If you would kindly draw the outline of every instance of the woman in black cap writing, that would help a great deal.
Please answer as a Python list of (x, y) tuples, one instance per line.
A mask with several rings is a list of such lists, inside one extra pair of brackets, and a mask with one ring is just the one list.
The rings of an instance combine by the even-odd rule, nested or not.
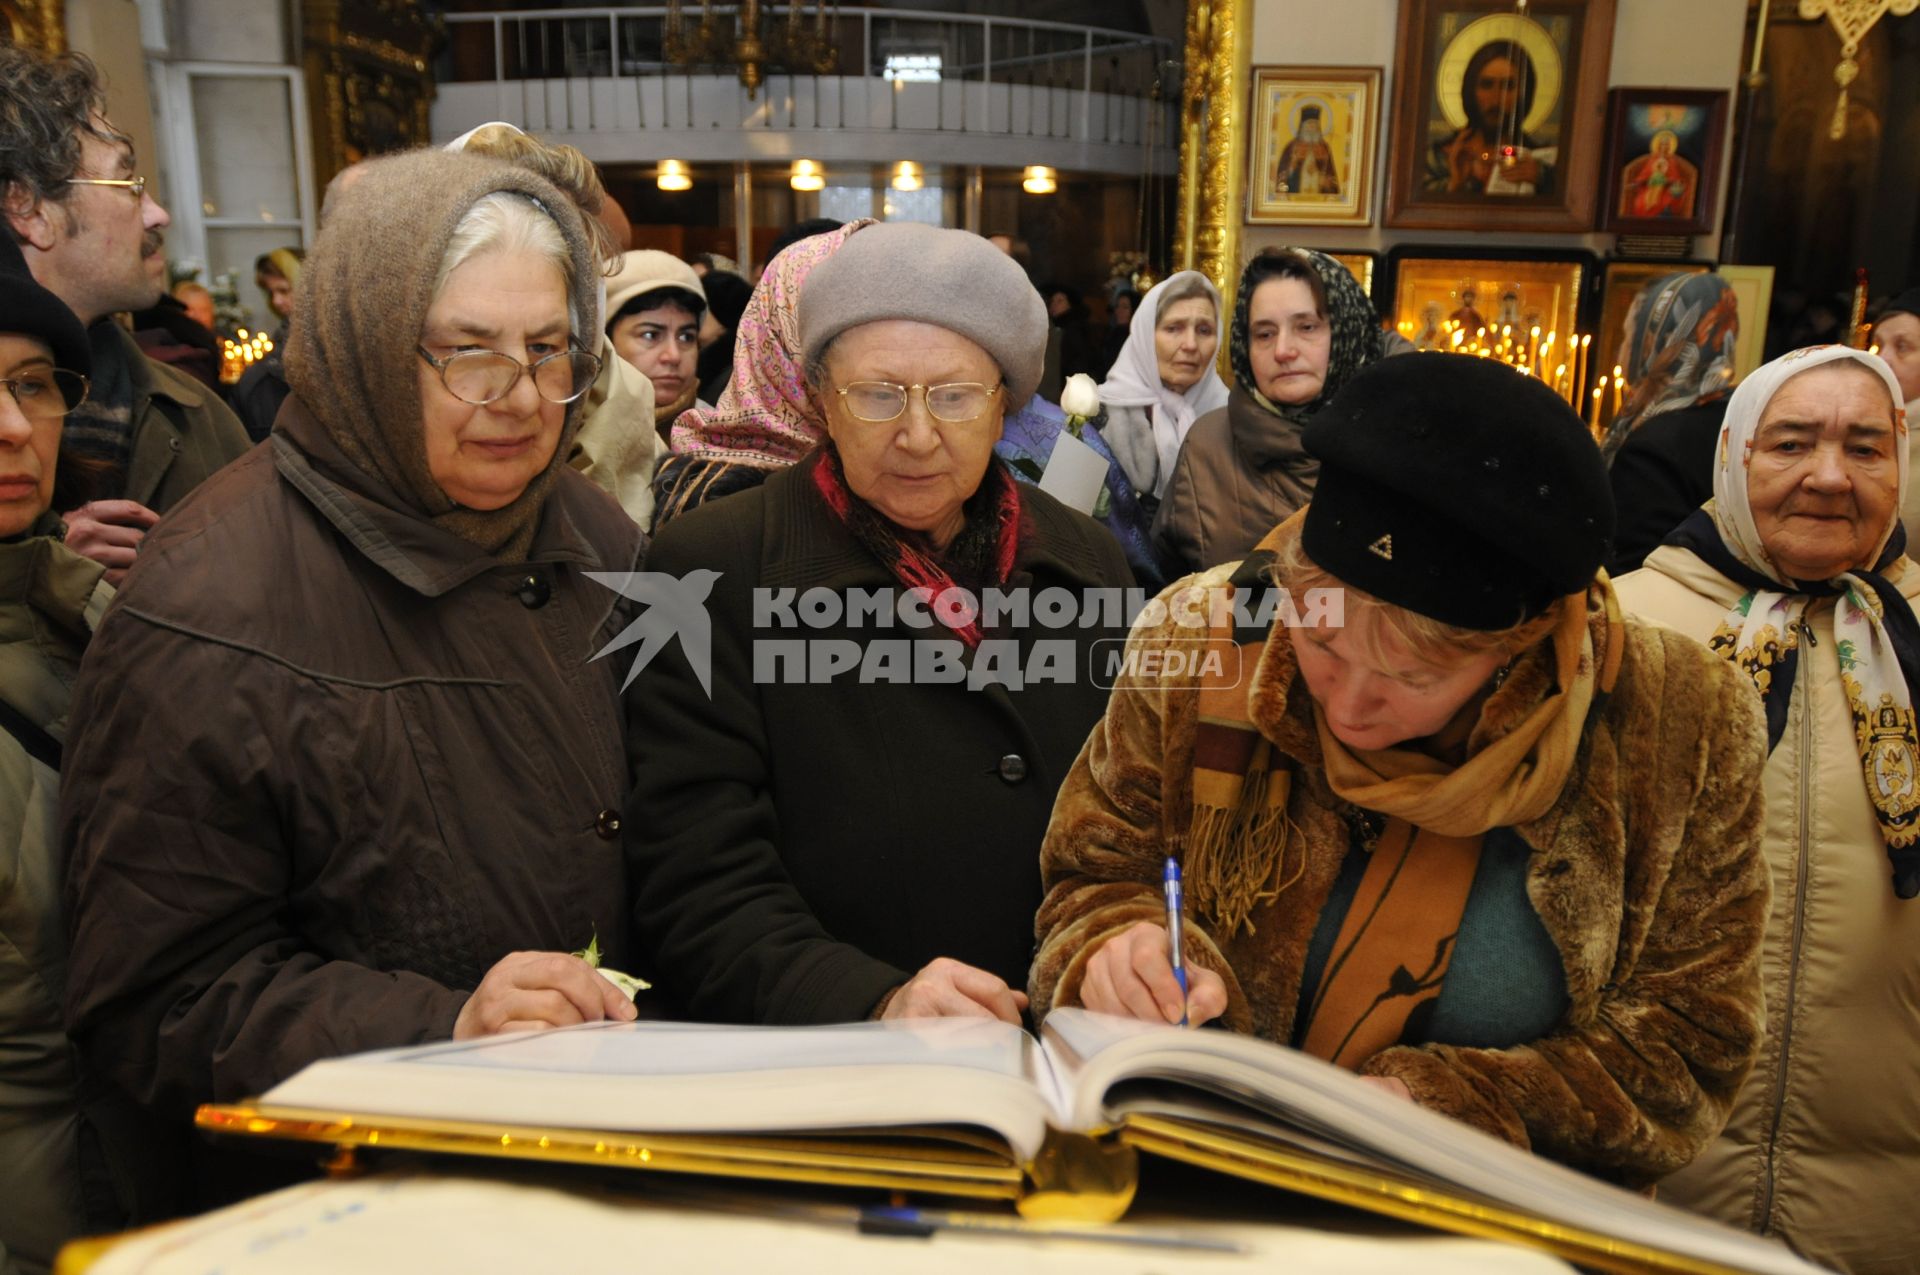
[[(1164, 622), (1145, 616), (1128, 641), (1134, 671), (1171, 662), (1147, 657), (1204, 639), (1222, 657), (1186, 680), (1126, 673), (1061, 793), (1041, 856), (1046, 888), (1030, 992), (1037, 1012), (1067, 1003), (1162, 1022), (1213, 1020), (1324, 1057), (1422, 1105), (1601, 1176), (1642, 1185), (1687, 1162), (1718, 1130), (1761, 1036), (1758, 957), (1769, 887), (1759, 848), (1764, 733), (1746, 688), (1697, 642), (1623, 618), (1600, 566), (1614, 519), (1600, 456), (1577, 419), (1546, 387), (1479, 359), (1428, 355), (1384, 362), (1344, 389), (1305, 436), (1322, 467), (1315, 501), (1266, 537), (1251, 557), (1176, 584)], [(1160, 885), (1164, 856), (1181, 859), (1191, 915), (1184, 933), (1192, 993), (1185, 1004), (1167, 958)], [(1209, 608), (1219, 598), (1256, 606), (1270, 583), (1288, 591), (1270, 626)]]

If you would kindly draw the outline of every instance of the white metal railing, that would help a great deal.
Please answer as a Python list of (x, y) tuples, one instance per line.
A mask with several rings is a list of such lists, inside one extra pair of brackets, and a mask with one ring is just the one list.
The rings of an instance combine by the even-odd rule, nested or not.
[[(1028, 134), (1094, 144), (1141, 146), (1170, 137), (1170, 112), (1179, 95), (1177, 53), (1169, 42), (1141, 33), (1036, 20), (847, 6), (829, 10), (826, 32), (835, 63), (823, 73), (767, 68), (765, 90), (792, 102), (831, 84), (844, 105), (851, 81), (859, 109), (724, 111), (725, 118), (703, 118), (691, 82), (732, 72), (725, 66), (692, 67), (674, 64), (666, 58), (665, 5), (445, 14), (449, 38), (438, 75), (443, 86), (495, 84), (500, 102), (534, 91), (543, 109), (548, 86), (559, 86), (563, 108), (576, 100), (565, 88), (583, 86), (588, 119), (566, 121), (570, 130), (621, 128), (652, 101), (685, 115), (670, 126), (764, 128), (829, 125), (830, 114), (897, 128), (902, 121), (876, 119), (865, 103), (882, 104), (872, 80), (885, 85), (895, 102), (920, 98), (935, 109), (933, 131)], [(934, 84), (894, 81), (888, 72), (902, 58), (923, 69), (939, 59)], [(638, 105), (601, 121), (592, 103), (629, 97)], [(765, 10), (769, 24), (784, 24), (788, 11), (780, 6)], [(736, 5), (714, 8), (731, 26)], [(683, 94), (662, 81), (686, 80)], [(642, 126), (666, 123), (656, 115)]]

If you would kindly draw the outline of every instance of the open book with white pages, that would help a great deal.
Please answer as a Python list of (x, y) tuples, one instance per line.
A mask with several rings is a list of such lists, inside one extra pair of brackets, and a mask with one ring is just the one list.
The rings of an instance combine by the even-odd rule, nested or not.
[(1592, 1267), (1614, 1270), (1797, 1275), (1815, 1269), (1779, 1246), (1598, 1182), (1387, 1094), (1320, 1060), (1243, 1035), (1171, 1029), (1064, 1008), (1047, 1017), (1040, 1038), (992, 1020), (917, 1020), (807, 1028), (756, 1028), (657, 1023), (606, 1024), (382, 1051), (315, 1063), (251, 1104), (202, 1107), (199, 1124), (218, 1133), (377, 1148), (544, 1159), (731, 1176), (861, 1185), (1014, 1201), (1027, 1216), (1097, 1221), (1121, 1216), (1133, 1196), (1138, 1153), (1155, 1154), (1443, 1229), (1542, 1247)]

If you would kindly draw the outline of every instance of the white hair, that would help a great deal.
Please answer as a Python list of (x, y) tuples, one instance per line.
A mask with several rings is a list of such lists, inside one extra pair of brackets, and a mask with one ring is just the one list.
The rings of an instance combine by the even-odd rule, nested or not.
[[(440, 294), (453, 270), (483, 252), (530, 250), (548, 259), (561, 274), (571, 303), (575, 279), (575, 264), (571, 252), (553, 217), (531, 197), (513, 192), (495, 191), (477, 200), (457, 222), (444, 253), (433, 286), (433, 296)], [(575, 329), (581, 328), (576, 314)]]

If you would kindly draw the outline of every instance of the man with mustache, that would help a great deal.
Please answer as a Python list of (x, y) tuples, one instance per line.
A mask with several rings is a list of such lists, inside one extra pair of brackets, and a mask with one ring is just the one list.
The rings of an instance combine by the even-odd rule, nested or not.
[(130, 333), (112, 318), (117, 312), (150, 308), (165, 290), (163, 235), (169, 216), (147, 191), (147, 179), (136, 171), (132, 142), (106, 116), (104, 90), (92, 61), (76, 53), (51, 57), (10, 45), (0, 45), (0, 222), (21, 248), (34, 279), (65, 302), (88, 328), (94, 371), (91, 395), (66, 420), (61, 452), (97, 469), (93, 500), (64, 513), (68, 546), (108, 567), (107, 580), (118, 585), (147, 531), (173, 504), (250, 445), (240, 422), (208, 387), (143, 355)]

